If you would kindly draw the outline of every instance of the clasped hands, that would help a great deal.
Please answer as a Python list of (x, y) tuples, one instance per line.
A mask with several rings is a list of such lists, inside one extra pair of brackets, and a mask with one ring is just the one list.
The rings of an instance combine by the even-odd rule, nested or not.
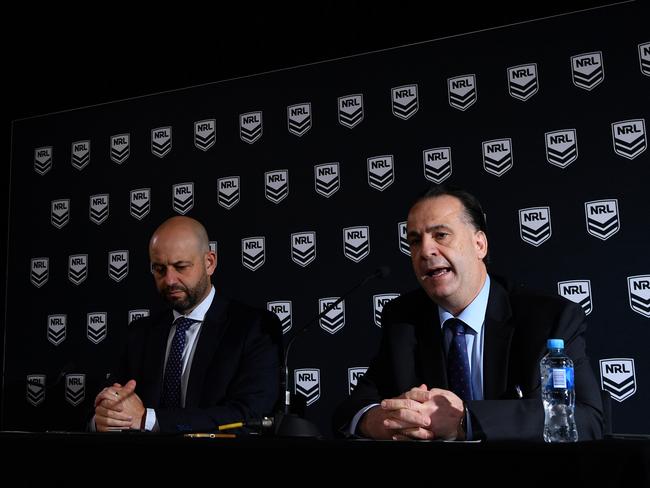
[(94, 403), (95, 409), (95, 423), (97, 431), (104, 432), (113, 430), (134, 429), (141, 429), (146, 410), (139, 396), (135, 393), (136, 381), (132, 379), (123, 386), (116, 382), (112, 386), (104, 388), (97, 396)]

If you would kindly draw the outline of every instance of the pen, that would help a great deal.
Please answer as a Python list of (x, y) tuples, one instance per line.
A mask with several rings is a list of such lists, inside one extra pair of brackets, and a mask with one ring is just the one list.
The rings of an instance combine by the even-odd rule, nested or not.
[(515, 387), (515, 391), (518, 399), (522, 399), (523, 398), (523, 394), (520, 385), (516, 385)]
[(229, 434), (207, 433), (190, 433), (188, 434), (184, 434), (184, 437), (193, 438), (234, 438), (237, 436), (234, 434)]

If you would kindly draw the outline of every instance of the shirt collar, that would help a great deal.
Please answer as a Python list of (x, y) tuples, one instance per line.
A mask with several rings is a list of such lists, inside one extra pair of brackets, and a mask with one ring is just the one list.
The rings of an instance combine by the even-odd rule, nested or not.
[[(490, 279), (489, 275), (486, 275), (486, 280), (481, 290), (477, 296), (456, 318), (460, 319), (478, 334), (480, 333), (485, 319), (490, 287)], [(455, 316), (451, 313), (439, 306), (438, 307), (439, 318), (441, 329), (447, 319), (454, 318)]]
[(188, 315), (184, 315), (180, 313), (175, 310), (173, 310), (174, 321), (183, 316), (198, 322), (203, 322), (205, 316), (212, 303), (213, 299), (215, 295), (215, 290), (212, 285), (210, 292)]

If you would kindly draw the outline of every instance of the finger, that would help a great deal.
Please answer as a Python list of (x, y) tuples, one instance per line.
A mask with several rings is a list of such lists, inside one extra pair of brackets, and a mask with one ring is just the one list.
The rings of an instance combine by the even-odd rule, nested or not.
[(381, 407), (385, 410), (398, 410), (402, 409), (413, 410), (418, 410), (420, 406), (420, 403), (408, 398), (394, 398), (390, 399), (384, 399), (381, 403)]
[(421, 389), (419, 386), (418, 388), (414, 388), (405, 393), (405, 398), (408, 399), (413, 400), (419, 403), (427, 402), (431, 397), (431, 393), (426, 389)]
[(116, 420), (123, 421), (132, 422), (132, 416), (118, 411), (107, 408), (102, 404), (96, 408), (96, 415), (103, 418), (108, 418)]
[(402, 435), (407, 437), (411, 439), (423, 440), (427, 440), (434, 439), (436, 435), (431, 431), (426, 429), (420, 428), (411, 428), (407, 429), (403, 429), (399, 431), (397, 435)]
[(386, 418), (383, 422), (384, 427), (391, 429), (402, 429), (413, 428), (428, 427), (431, 422), (429, 418), (418, 414), (412, 416), (413, 412), (406, 412), (399, 417), (392, 417)]
[(111, 400), (113, 399), (106, 399), (101, 402), (95, 407), (96, 409), (101, 407), (102, 408), (113, 411), (118, 412), (123, 412), (124, 410), (124, 406), (122, 402)]

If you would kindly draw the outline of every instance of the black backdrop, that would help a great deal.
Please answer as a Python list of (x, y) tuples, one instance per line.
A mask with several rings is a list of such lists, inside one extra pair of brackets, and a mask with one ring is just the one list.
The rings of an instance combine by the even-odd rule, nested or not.
[[(292, 301), (292, 325), (287, 338), (318, 311), (318, 299), (335, 297), (382, 263), (394, 269), (388, 280), (375, 281), (345, 301), (345, 325), (335, 318), (298, 338), (290, 358), (290, 369), (310, 369), (300, 384), (311, 400), (306, 413), (326, 431), (332, 409), (348, 392), (348, 368), (366, 367), (382, 332), (374, 321), (373, 295), (401, 293), (416, 286), (407, 256), (399, 249), (398, 230), (411, 198), (429, 183), (424, 173), (423, 151), (449, 148), (452, 160), (449, 181), (466, 187), (481, 197), (487, 213), (493, 270), (550, 293), (571, 292), (590, 309), (589, 351), (596, 371), (620, 400), (613, 409), (616, 431), (650, 432), (646, 411), (650, 402), (647, 386), (648, 301), (647, 212), (648, 161), (647, 138), (649, 76), (642, 72), (643, 47), (650, 41), (638, 5), (625, 5), (326, 63), (16, 122), (12, 150), (12, 197), (3, 428), (77, 430), (122, 341), (130, 311), (159, 307), (148, 272), (146, 245), (151, 230), (173, 213), (172, 186), (193, 182), (194, 201), (187, 214), (201, 219), (218, 246), (219, 266), (214, 281), (217, 291), (263, 307), (270, 301)], [(509, 95), (507, 68), (533, 64), (537, 72), (538, 90), (524, 101)], [(291, 260), (291, 234), (315, 231), (316, 258), (304, 267)], [(363, 94), (363, 119), (351, 129), (338, 122), (338, 97)], [(337, 162), (341, 187), (327, 198), (316, 191), (315, 166)], [(287, 107), (309, 102), (312, 127), (300, 137), (288, 131)], [(408, 86), (414, 94), (417, 84), (418, 110), (393, 115), (390, 89)], [(264, 236), (265, 262), (255, 272), (244, 266), (261, 259), (242, 260), (242, 239)], [(260, 139), (248, 144), (240, 135), (240, 115), (260, 111), (263, 128)], [(194, 145), (195, 122), (215, 119), (216, 143), (204, 151)], [(151, 211), (138, 220), (129, 213), (130, 190), (150, 189)], [(548, 162), (544, 134), (557, 131), (577, 142), (577, 158), (556, 138), (554, 165)], [(128, 274), (117, 282), (108, 273), (109, 252), (128, 250)], [(172, 150), (160, 158), (151, 149), (152, 130), (171, 126)], [(448, 79), (473, 75), (477, 100), (461, 91), (449, 104)], [(89, 197), (109, 194), (108, 218), (99, 225), (90, 220)], [(119, 165), (110, 158), (110, 137), (129, 133), (129, 157)], [(270, 200), (265, 193), (265, 173), (280, 170), (288, 171), (288, 196), (274, 185)], [(52, 224), (51, 204), (56, 200), (70, 200), (69, 222), (59, 229)], [(79, 171), (72, 166), (72, 144), (90, 140), (90, 162)], [(87, 277), (77, 285), (69, 277), (69, 258), (87, 254)], [(230, 194), (218, 204), (218, 179), (239, 176), (239, 202)], [(586, 227), (585, 203), (604, 200), (607, 218), (616, 204), (614, 224), (605, 223), (592, 205), (590, 231)], [(344, 253), (344, 228), (368, 227), (369, 247), (349, 235), (348, 258)], [(571, 56), (581, 56), (587, 77), (572, 77)], [(35, 172), (35, 150), (52, 147), (52, 169), (42, 157)], [(48, 280), (37, 267), (30, 277), (31, 261), (48, 257)], [(394, 179), (373, 160), (392, 156)], [(520, 233), (520, 210), (528, 209), (528, 231)], [(432, 167), (428, 178), (446, 178), (445, 167)], [(619, 123), (618, 144), (616, 154), (611, 125)], [(550, 229), (536, 227), (532, 215), (546, 224), (550, 213)], [(336, 187), (325, 175), (319, 190)], [(66, 316), (65, 339), (56, 318)], [(500, 149), (510, 144), (513, 165)], [(497, 160), (496, 166), (484, 165), (484, 156)], [(483, 154), (484, 142), (498, 152)], [(106, 314), (90, 324), (89, 314)], [(84, 277), (73, 267), (75, 282)], [(639, 139), (631, 149), (623, 143)]]

